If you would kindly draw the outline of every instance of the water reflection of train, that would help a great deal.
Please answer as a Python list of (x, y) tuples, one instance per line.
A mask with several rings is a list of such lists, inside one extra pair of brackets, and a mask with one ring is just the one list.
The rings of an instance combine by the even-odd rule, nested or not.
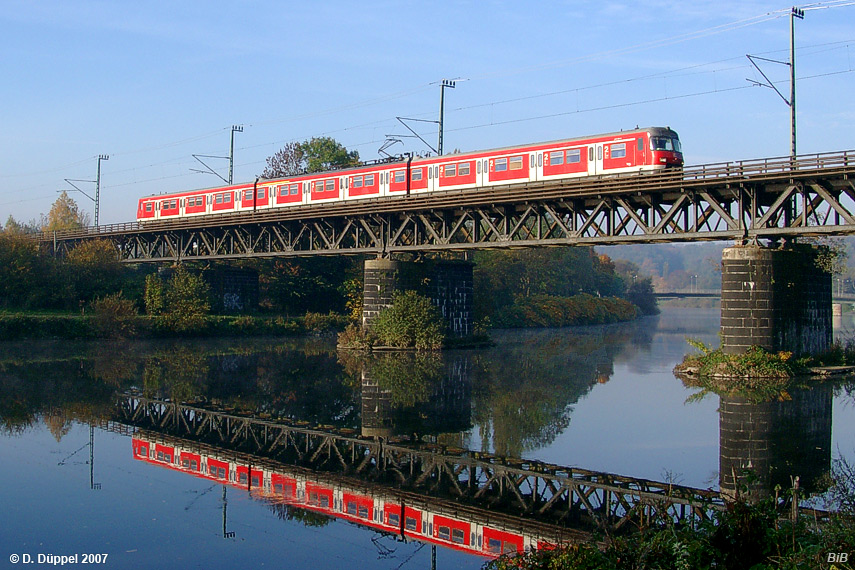
[(444, 506), (444, 502), (390, 489), (364, 486), (357, 482), (345, 482), (335, 476), (318, 474), (306, 469), (290, 467), (249, 456), (140, 431), (132, 438), (133, 458), (218, 483), (249, 491), (253, 497), (273, 503), (284, 504), (354, 523), (401, 538), (420, 541), (492, 558), (504, 554), (553, 547), (555, 543), (568, 536), (564, 529), (543, 524), (502, 520), (509, 518), (490, 513), (488, 522), (477, 516), (481, 510), (458, 505)]

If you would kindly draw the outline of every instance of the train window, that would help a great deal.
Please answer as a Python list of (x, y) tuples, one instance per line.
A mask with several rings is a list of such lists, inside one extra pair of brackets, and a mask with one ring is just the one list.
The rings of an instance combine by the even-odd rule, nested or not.
[(431, 179), (433, 178), (433, 169), (432, 167), (428, 167), (428, 178)]
[(542, 166), (543, 155), (542, 153), (538, 153), (537, 159), (538, 165), (538, 167)]
[(420, 169), (415, 169), (412, 171), (411, 178), (414, 181), (419, 181), (423, 179), (423, 169), (419, 168)]
[(357, 506), (355, 501), (349, 501), (346, 505), (346, 511), (348, 514), (355, 515), (357, 514)]
[(389, 514), (388, 519), (388, 524), (397, 527), (400, 523), (400, 519), (398, 514)]
[(162, 451), (158, 451), (157, 454), (157, 458), (158, 460), (162, 460), (164, 459), (164, 455)]
[(466, 540), (466, 536), (465, 532), (459, 529), (453, 529), (451, 538), (452, 542), (459, 544), (467, 544)]
[(625, 158), (627, 154), (626, 147), (626, 143), (620, 143), (618, 144), (613, 144), (611, 147), (611, 158)]
[(523, 169), (523, 156), (518, 156), (516, 157), (510, 157), (509, 162), (510, 170), (519, 170)]
[(477, 174), (481, 174), (482, 169), (481, 168), (481, 161), (479, 160), (477, 161), (476, 162), (476, 168)]
[(242, 483), (246, 483), (247, 481), (247, 474), (245, 473), (240, 473), (239, 476), (239, 482)]
[(462, 163), (458, 165), (458, 175), (461, 176), (468, 176), (470, 173), (470, 163)]
[(597, 146), (597, 160), (602, 160), (603, 158), (603, 147), (601, 146)]
[(594, 160), (593, 147), (589, 147), (589, 160), (588, 158), (589, 162), (590, 162)]
[(253, 200), (254, 193), (253, 190), (246, 190), (244, 194), (244, 201), (249, 201)]
[(577, 163), (581, 162), (581, 149), (571, 149), (566, 151), (566, 163), (569, 164)]
[(445, 168), (445, 177), (453, 177), (457, 176), (457, 166), (453, 164), (451, 165), (447, 165)]
[(530, 157), (530, 168), (534, 168), (535, 163), (535, 159), (534, 154), (531, 154)]
[(221, 468), (217, 468), (217, 474), (219, 478), (226, 478), (226, 473), (224, 468), (220, 467)]
[(363, 178), (362, 176), (358, 176), (353, 178), (353, 181), (351, 187), (354, 188), (361, 188), (363, 185)]
[(190, 468), (193, 470), (198, 470), (198, 464), (196, 460), (191, 460), (190, 463)]
[(146, 203), (145, 206), (145, 211), (148, 212), (152, 212), (152, 204), (150, 203)]
[(147, 447), (144, 446), (139, 448), (139, 455), (143, 456), (147, 456)]
[(406, 181), (406, 172), (402, 170), (403, 171), (398, 171), (394, 172), (394, 177), (393, 179), (395, 183), (402, 183)]
[(445, 526), (439, 526), (438, 529), (438, 537), (445, 540), (449, 540), (451, 536), (451, 530), (449, 527)]
[(495, 162), (495, 171), (499, 172), (508, 170), (508, 159), (506, 158), (502, 158), (500, 159), (496, 159)]
[(182, 467), (187, 468), (189, 468), (189, 459), (183, 458), (181, 462)]
[(260, 486), (260, 482), (259, 479), (257, 475), (251, 477), (251, 484), (256, 487)]
[(643, 150), (643, 138), (638, 138), (637, 141), (637, 151), (639, 151), (639, 152)]
[[(365, 175), (365, 186), (374, 186), (375, 182), (374, 179), (374, 175)], [(327, 189), (330, 190), (329, 183)]]
[(550, 166), (555, 166), (560, 165), (564, 163), (564, 151), (555, 151), (549, 153), (549, 158)]
[(363, 505), (358, 506), (358, 511), (357, 516), (361, 518), (369, 518), (369, 512), (367, 507)]
[(417, 519), (416, 519), (412, 517), (405, 517), (405, 526), (407, 530), (409, 530), (413, 531), (417, 530), (418, 523)]
[(266, 190), (265, 188), (261, 188), (259, 189), (258, 190), (258, 199), (265, 199), (266, 197)]
[(503, 541), (502, 552), (505, 553), (513, 553), (517, 552), (517, 545), (513, 543), (505, 541)]
[(328, 508), (330, 505), (330, 501), (328, 496), (321, 496), (320, 499), (320, 506), (323, 507)]
[(231, 203), (232, 199), (232, 195), (231, 192), (229, 192), (224, 195), (224, 203)]
[(335, 181), (333, 180), (327, 180), (325, 186), (326, 184), (326, 191), (331, 191), (335, 190)]

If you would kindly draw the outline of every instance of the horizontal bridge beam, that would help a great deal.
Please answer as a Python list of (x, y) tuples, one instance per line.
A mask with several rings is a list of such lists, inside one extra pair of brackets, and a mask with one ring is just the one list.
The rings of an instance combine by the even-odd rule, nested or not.
[(748, 240), (793, 236), (841, 235), (855, 232), (855, 151), (827, 155), (712, 165), (635, 176), (601, 177), (509, 185), (487, 188), (365, 200), (161, 222), (124, 224), (64, 232), (47, 232), (39, 236), (42, 246), (60, 256), (82, 241), (97, 238), (111, 240), (123, 262), (225, 259), (255, 257), (358, 254), (387, 255), (394, 252), (455, 250), (562, 245), (595, 245), (712, 240)]

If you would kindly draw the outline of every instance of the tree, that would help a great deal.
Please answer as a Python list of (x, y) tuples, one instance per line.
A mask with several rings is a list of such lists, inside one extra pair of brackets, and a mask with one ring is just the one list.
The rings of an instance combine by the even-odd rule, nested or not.
[(109, 240), (89, 240), (81, 243), (69, 252), (65, 260), (64, 267), (67, 276), (63, 281), (74, 286), (72, 294), (76, 297), (76, 301), (88, 301), (116, 292), (122, 287), (123, 267), (119, 259), (118, 251)]
[(48, 215), (47, 225), (43, 228), (47, 231), (51, 231), (73, 229), (84, 227), (89, 224), (89, 214), (80, 210), (76, 202), (63, 191), (54, 203)]
[(209, 287), (201, 275), (192, 274), (182, 266), (177, 266), (164, 291), (165, 307), (164, 314), (168, 326), (173, 330), (183, 332), (199, 329), (204, 323), (205, 317), (210, 310)]
[(357, 165), (359, 161), (358, 151), (349, 151), (340, 143), (330, 137), (316, 137), (301, 143), (290, 142), (267, 159), (267, 166), (261, 176), (265, 178), (275, 178), (292, 176), (307, 172), (317, 172)]
[(358, 165), (359, 161), (359, 156), (357, 151), (349, 151), (342, 145), (330, 137), (316, 137), (301, 144), (301, 149), (305, 157), (308, 172), (315, 172)]
[(271, 156), (267, 158), (267, 166), (260, 176), (267, 179), (294, 176), (299, 174), (305, 171), (305, 162), (303, 153), (300, 143), (293, 142), (289, 142), (281, 149)]

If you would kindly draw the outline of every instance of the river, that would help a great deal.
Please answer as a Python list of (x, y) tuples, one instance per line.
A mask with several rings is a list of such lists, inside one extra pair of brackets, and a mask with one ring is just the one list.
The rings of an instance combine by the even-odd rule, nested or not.
[[(673, 376), (672, 369), (690, 349), (686, 337), (717, 345), (718, 309), (665, 308), (661, 315), (626, 324), (557, 330), (494, 331), (494, 348), (452, 351), (442, 355), (382, 355), (367, 361), (336, 353), (330, 339), (101, 343), (8, 343), (0, 345), (0, 498), (3, 509), (0, 560), (48, 561), (50, 556), (106, 555), (105, 568), (214, 568), (233, 567), (342, 568), (430, 568), (433, 557), (437, 568), (481, 568), (492, 551), (510, 547), (513, 532), (488, 540), (487, 524), (472, 513), (461, 515), (472, 535), (461, 534), (439, 514), (454, 511), (454, 502), (426, 499), (416, 521), (393, 504), (394, 487), (377, 474), (367, 483), (346, 483), (249, 455), (236, 430), (230, 446), (211, 440), (225, 423), (203, 431), (199, 413), (267, 426), (287, 424), (316, 439), (332, 433), (343, 443), (365, 441), (475, 457), (512, 465), (533, 461), (702, 489), (725, 490), (747, 453), (762, 478), (785, 482), (798, 473), (805, 488), (816, 486), (833, 459), (855, 460), (855, 384), (852, 380), (790, 394), (786, 401), (756, 404), (699, 393)], [(159, 417), (160, 431), (123, 422), (117, 404), (156, 400), (163, 410), (178, 402), (198, 411), (181, 417)], [(851, 315), (834, 324), (840, 336), (855, 330)], [(405, 521), (423, 527), (427, 539), (404, 530)], [(198, 441), (176, 432), (190, 420)], [(325, 500), (324, 484), (337, 487)]]

